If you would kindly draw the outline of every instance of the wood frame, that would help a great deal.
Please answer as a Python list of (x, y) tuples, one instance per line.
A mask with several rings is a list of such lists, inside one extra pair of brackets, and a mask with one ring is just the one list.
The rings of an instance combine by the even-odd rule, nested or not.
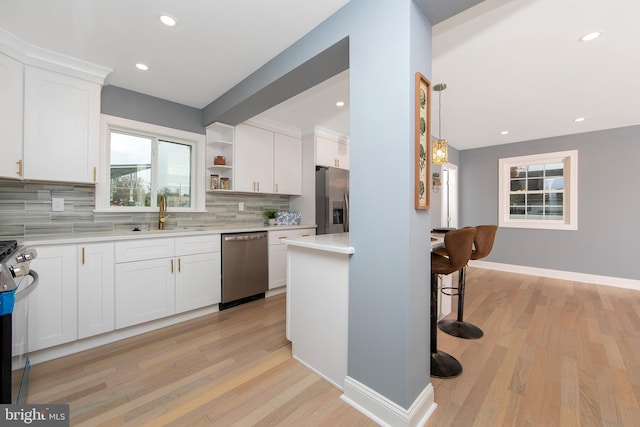
[(415, 209), (430, 209), (430, 162), (431, 118), (431, 85), (429, 80), (418, 71), (416, 77), (415, 108)]

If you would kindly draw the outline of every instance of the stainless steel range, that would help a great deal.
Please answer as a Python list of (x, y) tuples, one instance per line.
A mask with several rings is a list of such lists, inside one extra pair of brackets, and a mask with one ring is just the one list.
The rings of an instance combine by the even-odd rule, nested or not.
[(25, 361), (18, 394), (16, 401), (12, 401), (12, 363), (13, 329), (12, 315), (15, 301), (23, 298), (36, 288), (39, 280), (37, 273), (29, 268), (29, 263), (38, 256), (35, 249), (19, 246), (15, 240), (0, 241), (0, 404), (7, 404), (16, 403), (26, 397), (26, 393), (29, 364), (28, 357), (25, 357)]

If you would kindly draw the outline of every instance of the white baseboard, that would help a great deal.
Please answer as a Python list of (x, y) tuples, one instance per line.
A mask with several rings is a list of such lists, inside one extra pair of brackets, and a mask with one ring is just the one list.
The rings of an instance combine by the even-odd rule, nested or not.
[[(206, 307), (197, 309), (187, 312), (129, 327), (112, 331), (91, 337), (28, 353), (31, 365), (33, 365), (76, 353), (111, 343), (162, 328), (190, 320), (213, 313), (218, 312), (218, 304)], [(14, 366), (15, 370), (22, 366)], [(21, 356), (14, 356), (14, 360)]]
[(617, 287), (635, 290), (640, 290), (640, 280), (621, 278), (588, 274), (524, 266), (498, 263), (485, 261), (476, 260), (469, 262), (469, 266), (487, 269), (529, 275), (539, 276), (599, 285)]
[(405, 409), (389, 399), (347, 375), (344, 382), (344, 392), (341, 396), (341, 399), (356, 409), (381, 426), (398, 427), (416, 427), (424, 425), (434, 412), (437, 406), (434, 400), (434, 390), (431, 383), (424, 389), (409, 408)]
[(283, 287), (280, 287), (268, 290), (265, 294), (265, 298), (269, 298), (286, 292), (287, 287), (285, 286), (281, 286)]

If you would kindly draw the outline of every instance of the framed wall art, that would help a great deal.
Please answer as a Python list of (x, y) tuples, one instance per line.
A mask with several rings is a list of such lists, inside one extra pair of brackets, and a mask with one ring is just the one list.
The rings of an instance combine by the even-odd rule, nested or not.
[(416, 77), (415, 110), (415, 209), (430, 209), (430, 194), (429, 190), (430, 170), (430, 160), (427, 154), (430, 153), (431, 127), (430, 123), (431, 113), (431, 86), (429, 80), (418, 71)]

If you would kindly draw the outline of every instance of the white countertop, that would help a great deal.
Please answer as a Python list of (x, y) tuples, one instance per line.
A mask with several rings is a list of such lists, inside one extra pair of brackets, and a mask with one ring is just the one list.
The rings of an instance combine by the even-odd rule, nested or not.
[(444, 246), (444, 233), (438, 233), (432, 232), (431, 235), (431, 248), (440, 247), (440, 246)]
[(292, 238), (283, 240), (282, 242), (290, 245), (330, 252), (346, 254), (353, 254), (356, 250), (351, 246), (349, 246), (349, 233), (338, 233), (336, 234), (326, 234)]
[(239, 226), (219, 227), (180, 227), (163, 230), (126, 231), (87, 233), (77, 233), (69, 235), (32, 235), (22, 236), (17, 238), (19, 244), (23, 244), (31, 246), (61, 244), (67, 244), (99, 242), (156, 238), (169, 238), (178, 237), (245, 232), (268, 231), (273, 231), (294, 229), (317, 228), (315, 224), (299, 224), (301, 225), (283, 226), (273, 226), (243, 227)]

